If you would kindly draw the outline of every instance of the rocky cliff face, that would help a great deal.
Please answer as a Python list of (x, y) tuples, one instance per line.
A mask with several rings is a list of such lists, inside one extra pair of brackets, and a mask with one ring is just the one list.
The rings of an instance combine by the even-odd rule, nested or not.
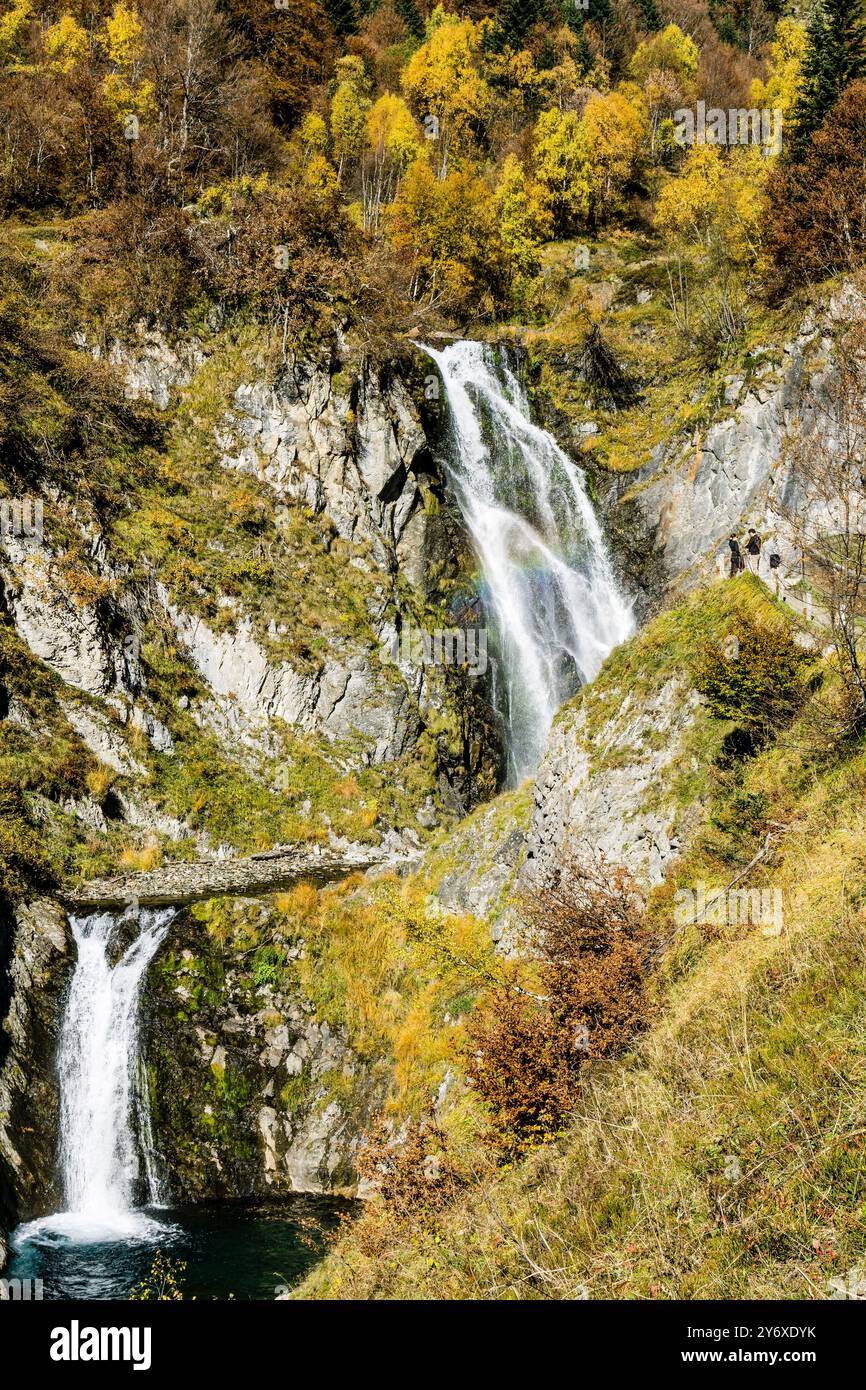
[[(649, 607), (660, 607), (672, 594), (685, 592), (728, 570), (728, 536), (754, 526), (764, 538), (761, 578), (770, 581), (768, 554), (778, 552), (790, 599), (801, 574), (802, 548), (789, 520), (793, 514), (814, 533), (833, 523), (826, 504), (803, 476), (790, 443), (805, 436), (817, 453), (839, 450), (842, 425), (832, 404), (839, 363), (836, 337), (864, 303), (861, 293), (847, 285), (822, 306), (808, 313), (796, 337), (765, 355), (748, 380), (741, 376), (728, 379), (718, 419), (701, 435), (671, 438), (658, 449), (652, 463), (611, 493), (606, 507), (612, 531), (625, 551), (624, 565), (650, 586)], [(663, 685), (617, 701), (614, 677), (612, 706), (599, 721), (599, 692), (590, 690), (556, 720), (534, 787), (535, 808), (527, 842), (527, 870), (548, 872), (566, 845), (589, 847), (626, 866), (647, 886), (661, 882), (667, 864), (684, 848), (695, 819), (678, 809), (671, 788), (692, 729), (698, 699), (674, 673)]]
[(428, 444), (412, 401), (399, 377), (365, 368), (355, 377), (342, 373), (331, 375), (309, 363), (293, 359), (271, 387), (260, 382), (241, 383), (217, 431), (221, 466), (258, 476), (280, 497), (298, 498), (315, 512), (327, 512), (343, 540), (368, 544), (371, 561), (386, 573), (400, 571), (411, 585), (427, 590), (434, 545), (429, 518), (429, 501), (441, 495)]
[[(173, 858), (233, 859), (238, 849), (198, 817), (219, 784), (242, 851), (305, 841), (358, 863), (417, 848), (446, 808), (452, 817), (470, 796), (464, 747), (473, 749), (472, 776), (490, 757), (485, 737), (458, 742), (467, 711), (453, 674), (382, 659), (403, 622), (420, 623), (436, 597), (435, 576), (454, 563), (438, 478), (409, 391), (396, 372), (292, 360), (265, 371), (255, 349), (234, 351), (230, 380), (222, 381), (222, 343), (195, 339), (172, 344), (160, 333), (143, 331), (104, 354), (130, 400), (154, 411), (161, 458), (109, 458), (97, 488), (45, 487), (42, 525), (2, 527), (0, 538), (0, 736), (26, 805), (59, 872), (111, 873)], [(349, 1183), (351, 1152), (377, 1086), (353, 1061), (344, 1038), (318, 1021), (285, 973), (249, 979), (241, 963), (192, 941), (177, 953), (176, 971), (157, 972), (152, 1012), (155, 1095), (177, 1196), (318, 1189)], [(53, 1066), (62, 995), (70, 967), (63, 913), (41, 902), (10, 923), (0, 964), (0, 1229), (56, 1205), (57, 1097)], [(220, 995), (193, 1017), (188, 998), (190, 957), (221, 975)], [(212, 480), (219, 477), (227, 524), (213, 535), (178, 523), (178, 512), (207, 517)], [(193, 467), (176, 457), (173, 430), (182, 409), (200, 450)], [(259, 571), (286, 579), (284, 595), (271, 583), (267, 607), (254, 590)], [(4, 496), (34, 496), (34, 480), (4, 475)], [(378, 767), (383, 773), (368, 789), (355, 779)], [(176, 544), (162, 545), (166, 529), (177, 526)], [(241, 870), (226, 881), (244, 891)], [(101, 355), (81, 336), (80, 351)]]
[(19, 1221), (41, 1213), (59, 1200), (57, 1153), (59, 1099), (53, 1073), (63, 994), (71, 968), (70, 940), (64, 914), (52, 904), (42, 902), (29, 907), (21, 906), (1, 938), (6, 940), (8, 956), (3, 962), (2, 1025), (0, 1029), (0, 1270), (6, 1258), (4, 1234)]
[[(380, 766), (416, 800), (411, 817), (421, 832), (434, 825), (442, 804), (462, 812), (459, 756), (442, 736), (423, 785), (406, 776), (406, 762), (465, 696), (433, 671), (381, 663), (380, 648), (436, 599), (435, 577), (455, 551), (426, 439), (404, 384), (392, 374), (292, 360), (276, 373), (258, 377), (245, 361), (202, 429), (218, 476), (265, 488), (267, 533), (256, 560), (302, 517), (324, 552), (339, 542), (348, 584), (362, 595), (359, 629), (321, 637), (314, 627), (294, 629), (278, 608), (265, 616), (232, 585), (205, 595), (197, 578), (182, 595), (157, 564), (144, 578), (116, 558), (110, 520), (77, 510), (72, 498), (50, 498), (50, 509), (87, 539), (84, 568), (53, 524), (43, 537), (4, 535), (0, 555), (5, 612), (20, 644), (55, 681), (50, 699), (64, 729), (111, 777), (110, 805), (98, 778), (61, 808), (84, 838), (104, 847), (117, 824), (142, 827), (196, 855), (214, 854), (212, 839), (187, 816), (169, 814), (153, 789), (174, 785), (200, 734), (214, 736), (220, 756), (246, 769), (256, 787), (281, 787), (277, 770), (300, 766), (287, 756), (286, 730), (315, 742), (330, 777), (357, 802), (356, 769)], [(317, 1017), (292, 970), (305, 951), (302, 935), (268, 957), (268, 902), (221, 897), (218, 904), (183, 912), (152, 969), (145, 1048), (156, 1133), (173, 1196), (190, 1199), (349, 1187), (355, 1147), (388, 1086), (388, 1070), (354, 1056), (344, 1031)], [(699, 701), (675, 664), (649, 653), (639, 681), (612, 658), (596, 685), (583, 691), (558, 717), (533, 788), (483, 808), (424, 864), (435, 880), (430, 911), (484, 915), (502, 951), (513, 945), (508, 900), (515, 887), (549, 871), (572, 845), (626, 865), (645, 889), (659, 883), (700, 822), (698, 798), (680, 789), (694, 768)], [(712, 574), (729, 530), (755, 524), (793, 567), (797, 549), (781, 515), (792, 502), (811, 508), (786, 447), (797, 428), (826, 429), (824, 403), (835, 368), (834, 332), (851, 307), (843, 295), (745, 378), (728, 382), (720, 416), (701, 438), (673, 437), (609, 502), (613, 531), (639, 547), (643, 577), (654, 574), (651, 604)], [(20, 911), (10, 940), (0, 1077), (0, 1226), (54, 1201), (57, 1096), (50, 1074), (62, 990), (70, 968), (62, 915), (41, 905)], [(148, 401), (168, 417), (188, 392), (193, 412), (210, 349), (198, 341), (174, 347), (153, 333), (109, 352), (131, 398)], [(10, 697), (0, 721), (24, 741), (38, 737), (36, 718)], [(457, 721), (464, 746), (473, 746), (474, 768), (496, 761), (495, 750)], [(371, 807), (369, 840), (385, 846), (390, 828)], [(314, 562), (294, 572), (298, 589), (313, 581)], [(204, 800), (214, 766), (194, 770)], [(156, 632), (162, 664), (141, 654)], [(230, 536), (208, 542), (217, 555), (230, 554)], [(231, 892), (253, 891), (229, 875)]]
[(352, 1159), (356, 1146), (385, 1092), (387, 1069), (373, 1070), (353, 1055), (344, 1032), (319, 1019), (294, 978), (294, 965), (304, 954), (303, 938), (297, 937), (273, 964), (262, 953), (240, 948), (251, 932), (266, 939), (273, 925), (268, 903), (228, 898), (218, 908), (226, 933), (208, 933), (202, 920), (186, 912), (174, 921), (166, 944), (151, 968), (147, 997), (144, 1053), (150, 1082), (153, 1126), (159, 1149), (159, 1160), (174, 1201), (353, 1189)]
[[(0, 606), (27, 652), (62, 682), (53, 704), (71, 738), (81, 743), (103, 771), (89, 778), (112, 792), (80, 790), (64, 799), (81, 839), (122, 829), (166, 843), (185, 841), (205, 855), (217, 848), (214, 834), (168, 806), (158, 787), (187, 785), (186, 804), (195, 804), (197, 732), (217, 742), (229, 777), (232, 764), (277, 793), (295, 791), (293, 741), (320, 751), (336, 785), (358, 765), (387, 768), (405, 804), (400, 816), (418, 829), (440, 795), (452, 815), (495, 784), (499, 759), (485, 690), (465, 690), (459, 673), (392, 661), (389, 654), (403, 624), (420, 626), (437, 597), (436, 577), (454, 566), (453, 518), (443, 515), (441, 487), (423, 429), (405, 384), (396, 371), (290, 359), (276, 367), (262, 365), (255, 344), (229, 350), (220, 340), (171, 343), (160, 333), (142, 330), (104, 355), (130, 398), (164, 415), (166, 466), (174, 479), (173, 432), (179, 411), (186, 411), (179, 434), (195, 431), (203, 467), (184, 468), (184, 502), (132, 475), (121, 517), (101, 513), (98, 504), (59, 492), (43, 497), (44, 527), (22, 535), (4, 526), (0, 542)], [(190, 561), (173, 568), (175, 548), (140, 565), (129, 545), (139, 526), (174, 527), (180, 512), (207, 514), (207, 489), (215, 474), (225, 481), (229, 503), (226, 529), (204, 539), (193, 526), (178, 531), (178, 545)], [(297, 778), (298, 818), (317, 839), (332, 833), (333, 818)], [(374, 819), (374, 841), (396, 824), (381, 809)], [(10, 717), (30, 734), (34, 726), (14, 703)], [(259, 572), (268, 588), (267, 603), (253, 592)], [(284, 601), (274, 582), (276, 576), (289, 585)], [(20, 493), (24, 481), (10, 478), (7, 486)], [(101, 354), (82, 337), (80, 350)], [(162, 669), (153, 679), (153, 651)]]
[(694, 819), (674, 804), (669, 787), (694, 719), (699, 697), (676, 677), (672, 677), (645, 699), (623, 692), (620, 704), (613, 686), (614, 711), (600, 722), (591, 697), (566, 710), (556, 723), (534, 785), (534, 811), (527, 841), (527, 871), (546, 876), (565, 853), (604, 855), (609, 862), (625, 865), (640, 883), (647, 887), (661, 883), (667, 865), (682, 849)]
[[(91, 601), (65, 577), (64, 554), (39, 537), (3, 536), (0, 570), (9, 615), (31, 651), (72, 687), (99, 698), (115, 693), (130, 700), (142, 687), (137, 636), (148, 621), (144, 607), (156, 599), (174, 630), (178, 644), (207, 685), (221, 714), (220, 735), (243, 741), (238, 719), (226, 718), (226, 702), (232, 702), (245, 720), (263, 727), (273, 718), (335, 739), (356, 731), (368, 738), (374, 759), (398, 758), (420, 735), (418, 704), (424, 695), (424, 671), (384, 671), (378, 641), (389, 642), (402, 609), (393, 582), (424, 605), (431, 569), (435, 569), (438, 484), (418, 417), (402, 381), (365, 370), (358, 376), (335, 373), (293, 359), (270, 384), (254, 380), (239, 385), (213, 430), (213, 448), (218, 467), (252, 475), (273, 489), (275, 521), (279, 528), (292, 501), (323, 517), (352, 548), (351, 565), (382, 580), (366, 633), (333, 643), (314, 674), (271, 661), (253, 630), (253, 617), (229, 596), (211, 595), (228, 620), (217, 633), (200, 615), (188, 613), (160, 582), (145, 596), (123, 585), (125, 576), (111, 563), (110, 540), (104, 533), (88, 537), (91, 586), (114, 591)], [(107, 358), (123, 375), (128, 396), (168, 410), (178, 391), (191, 386), (206, 357), (199, 343), (171, 347), (158, 333), (142, 333), (136, 342), (112, 345)], [(154, 719), (145, 707), (138, 719)]]
[(766, 555), (775, 548), (788, 572), (796, 575), (802, 552), (786, 518), (794, 509), (807, 524), (821, 525), (823, 505), (804, 483), (790, 449), (791, 441), (801, 435), (813, 439), (816, 450), (838, 447), (840, 426), (832, 405), (832, 388), (838, 372), (836, 340), (840, 331), (863, 307), (863, 295), (848, 284), (821, 306), (808, 312), (796, 336), (780, 346), (754, 353), (751, 373), (729, 377), (723, 388), (723, 400), (712, 426), (687, 438), (676, 435), (659, 446), (650, 464), (624, 481), (624, 490), (614, 506), (624, 545), (630, 542), (650, 556), (662, 589), (682, 592), (709, 578), (728, 561), (727, 537), (733, 532), (741, 536), (752, 525), (763, 535)]

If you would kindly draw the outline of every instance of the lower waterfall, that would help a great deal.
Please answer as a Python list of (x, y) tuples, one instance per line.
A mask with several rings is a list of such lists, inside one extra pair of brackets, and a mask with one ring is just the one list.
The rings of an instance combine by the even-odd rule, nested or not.
[[(58, 1055), (60, 1094), (60, 1154), (66, 1210), (32, 1223), (22, 1234), (53, 1232), (90, 1241), (146, 1233), (155, 1223), (136, 1207), (161, 1205), (163, 1197), (152, 1147), (148, 1096), (139, 1056), (139, 1027), (141, 995), (146, 973), (175, 913), (174, 909), (140, 910), (136, 921), (107, 912), (69, 918), (78, 953), (62, 1024)], [(124, 927), (136, 931), (132, 940), (117, 957), (117, 937)]]
[(63, 1182), (63, 1210), (20, 1224), (12, 1234), (9, 1278), (38, 1288), (37, 1299), (128, 1299), (131, 1292), (153, 1281), (152, 1264), (157, 1253), (167, 1258), (183, 1280), (185, 1297), (274, 1299), (288, 1281), (297, 1281), (325, 1252), (333, 1233), (354, 1210), (352, 1201), (338, 1196), (296, 1193), (281, 1202), (193, 1202), (174, 1192), (169, 1207), (155, 1147), (141, 1047), (141, 1004), (147, 972), (174, 916), (175, 908), (120, 915), (104, 912), (69, 919), (78, 951), (62, 1018), (57, 1059), (60, 1105), (59, 1158)]

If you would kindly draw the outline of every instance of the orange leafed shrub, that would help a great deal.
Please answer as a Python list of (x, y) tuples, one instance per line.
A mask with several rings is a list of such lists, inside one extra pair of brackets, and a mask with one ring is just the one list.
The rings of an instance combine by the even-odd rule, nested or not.
[(468, 1025), (467, 1072), (492, 1112), (499, 1145), (518, 1150), (548, 1137), (558, 1129), (575, 1102), (581, 1066), (589, 1059), (611, 1056), (623, 1051), (646, 1017), (645, 981), (650, 957), (650, 939), (642, 919), (640, 898), (626, 870), (610, 868), (602, 858), (587, 864), (570, 851), (555, 874), (525, 890), (519, 904), (531, 947), (540, 958), (540, 990), (536, 996), (507, 985), (498, 987), (482, 1001)]
[(369, 1254), (375, 1254), (387, 1245), (393, 1234), (393, 1222), (425, 1226), (432, 1225), (439, 1213), (455, 1200), (466, 1181), (452, 1155), (447, 1136), (433, 1120), (422, 1120), (409, 1126), (401, 1136), (396, 1137), (384, 1121), (380, 1121), (367, 1137), (356, 1158), (356, 1168), (360, 1178), (378, 1193), (382, 1205), (370, 1207), (358, 1232), (363, 1246)]

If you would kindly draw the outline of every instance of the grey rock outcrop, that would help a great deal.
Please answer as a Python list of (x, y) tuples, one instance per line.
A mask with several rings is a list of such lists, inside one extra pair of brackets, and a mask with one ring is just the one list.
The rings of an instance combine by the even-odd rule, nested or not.
[(706, 430), (685, 440), (681, 435), (660, 446), (651, 462), (630, 479), (619, 507), (634, 518), (635, 531), (645, 534), (658, 557), (662, 582), (683, 590), (703, 581), (728, 559), (726, 540), (732, 532), (742, 536), (747, 526), (754, 526), (763, 534), (765, 556), (771, 548), (779, 552), (783, 569), (793, 573), (800, 559), (800, 548), (787, 518), (795, 511), (814, 528), (822, 524), (822, 506), (803, 481), (789, 446), (797, 436), (811, 440), (815, 450), (832, 453), (840, 447), (839, 428), (830, 401), (837, 370), (834, 334), (853, 316), (863, 312), (866, 301), (856, 288), (847, 284), (822, 308), (808, 312), (797, 336), (782, 346), (748, 381), (730, 377), (722, 395), (729, 410)]
[(125, 677), (122, 652), (113, 650), (105, 637), (104, 628), (95, 605), (76, 601), (59, 577), (51, 554), (40, 545), (6, 536), (0, 561), (6, 604), (18, 632), (32, 652), (69, 685), (93, 695), (103, 695)]
[(609, 863), (625, 865), (640, 884), (648, 887), (662, 882), (667, 864), (682, 849), (692, 824), (678, 810), (668, 791), (669, 774), (682, 753), (684, 740), (693, 722), (698, 697), (674, 677), (649, 698), (638, 701), (630, 693), (600, 729), (590, 729), (586, 705), (567, 710), (555, 724), (534, 787), (535, 807), (529, 832), (524, 873), (526, 878), (547, 876), (567, 852), (592, 856), (601, 853)]
[(316, 847), (275, 851), (245, 858), (172, 863), (153, 870), (103, 879), (90, 879), (64, 895), (64, 901), (78, 910), (122, 908), (133, 901), (144, 907), (191, 903), (219, 896), (266, 892), (288, 887), (303, 879), (324, 883), (389, 862), (389, 856), (383, 850), (357, 847), (336, 853)]
[(62, 911), (55, 905), (45, 902), (20, 907), (12, 924), (0, 924), (0, 942), (6, 942), (5, 959), (0, 959), (0, 976), (8, 981), (0, 1038), (0, 1270), (6, 1259), (5, 1237), (16, 1223), (41, 1213), (60, 1196), (56, 1163), (59, 1104), (53, 1069), (61, 1013), (60, 1002), (72, 965), (67, 925)]
[[(388, 1069), (372, 1067), (353, 1054), (344, 1028), (330, 1026), (283, 970), (274, 981), (257, 976), (232, 949), (223, 950), (189, 918), (180, 917), (172, 927), (171, 940), (152, 966), (146, 1003), (145, 1054), (151, 1075), (153, 1123), (172, 1196), (185, 1200), (354, 1190), (353, 1157), (361, 1136), (382, 1101)], [(268, 906), (237, 901), (233, 908), (244, 914), (267, 918)], [(291, 960), (304, 955), (304, 941), (298, 940), (286, 952)]]
[(387, 573), (400, 569), (410, 584), (424, 590), (427, 583), (427, 521), (422, 467), (428, 466), (427, 442), (409, 395), (398, 377), (388, 381), (368, 367), (356, 378), (333, 376), (311, 364), (293, 360), (272, 387), (258, 381), (240, 386), (217, 435), (223, 466), (254, 474), (270, 485), (278, 495), (299, 499), (316, 512), (326, 512), (345, 541), (370, 544), (375, 565)]
[(300, 674), (288, 663), (271, 664), (248, 619), (242, 616), (232, 630), (217, 634), (204, 621), (173, 606), (164, 595), (166, 607), (175, 628), (180, 646), (214, 695), (219, 708), (211, 715), (203, 711), (205, 721), (221, 730), (234, 728), (239, 740), (245, 736), (237, 721), (238, 711), (246, 717), (249, 735), (275, 718), (308, 732), (319, 730), (330, 738), (347, 738), (361, 731), (370, 748), (373, 762), (397, 759), (414, 741), (421, 726), (416, 704), (421, 690), (421, 672), (415, 673), (413, 689), (391, 677), (376, 653), (361, 645), (337, 640), (316, 674)]
[(204, 360), (200, 339), (192, 337), (185, 341), (170, 342), (160, 330), (149, 328), (141, 321), (135, 327), (134, 334), (128, 341), (112, 340), (104, 353), (101, 344), (92, 343), (84, 331), (74, 334), (74, 343), (97, 360), (103, 358), (122, 373), (124, 389), (127, 399), (148, 401), (161, 410), (167, 409), (177, 388), (187, 386)]

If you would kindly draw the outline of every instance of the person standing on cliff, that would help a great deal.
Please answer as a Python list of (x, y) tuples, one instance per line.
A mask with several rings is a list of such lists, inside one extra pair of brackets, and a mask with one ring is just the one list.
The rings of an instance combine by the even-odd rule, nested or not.
[(730, 577), (733, 578), (744, 569), (744, 562), (738, 539), (733, 533), (729, 538), (730, 556)]
[(746, 561), (749, 571), (757, 575), (759, 571), (761, 548), (762, 543), (761, 538), (754, 528), (749, 528), (748, 537), (745, 548), (746, 552)]

